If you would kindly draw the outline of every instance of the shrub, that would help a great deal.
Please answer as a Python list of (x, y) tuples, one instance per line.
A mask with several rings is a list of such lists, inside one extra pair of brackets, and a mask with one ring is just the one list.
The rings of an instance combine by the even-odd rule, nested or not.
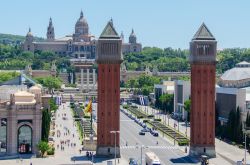
[(47, 154), (50, 155), (54, 155), (55, 151), (55, 148), (51, 146), (50, 146), (48, 150), (47, 149)]
[(139, 108), (137, 106), (133, 105), (130, 107), (135, 108)]
[(159, 121), (160, 123), (161, 119), (154, 119), (154, 121)]
[(88, 119), (92, 116), (86, 116), (88, 115), (84, 116), (84, 118)]
[(123, 105), (124, 110), (125, 109), (128, 109), (130, 107), (127, 105)]
[(142, 121), (144, 122), (142, 123), (146, 123), (150, 120), (146, 119)]
[(155, 117), (153, 116), (155, 115), (149, 115), (146, 117), (151, 118)]
[(43, 157), (45, 153), (49, 148), (48, 142), (42, 141), (40, 141), (37, 146), (38, 148), (41, 152), (41, 156)]
[(242, 149), (245, 147), (241, 144), (237, 146), (241, 149)]
[(232, 145), (236, 145), (236, 142), (232, 142)]
[(144, 117), (142, 116), (137, 116), (138, 119), (142, 119)]

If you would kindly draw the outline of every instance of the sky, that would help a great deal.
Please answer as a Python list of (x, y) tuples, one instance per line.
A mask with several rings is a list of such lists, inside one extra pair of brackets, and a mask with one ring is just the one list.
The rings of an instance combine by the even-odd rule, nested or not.
[(200, 25), (204, 22), (218, 41), (218, 49), (238, 47), (246, 48), (250, 47), (250, 0), (157, 0), (1, 0), (0, 5), (0, 33), (26, 35), (29, 27), (31, 27), (32, 32), (35, 36), (46, 37), (46, 29), (51, 16), (54, 24), (56, 39), (73, 33), (75, 24), (80, 15), (81, 9), (88, 22), (91, 34), (98, 38), (107, 22), (112, 18), (117, 32), (119, 33), (123, 32), (125, 36), (125, 41), (127, 41), (133, 27), (136, 34), (138, 43), (139, 41), (144, 46), (154, 46), (162, 48), (171, 47), (175, 48), (188, 49), (190, 41)]

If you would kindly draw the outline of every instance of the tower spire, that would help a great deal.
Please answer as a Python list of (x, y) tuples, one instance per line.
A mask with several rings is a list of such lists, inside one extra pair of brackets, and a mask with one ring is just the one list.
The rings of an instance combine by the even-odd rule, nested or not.
[(80, 16), (82, 19), (83, 15), (83, 11), (81, 10)]

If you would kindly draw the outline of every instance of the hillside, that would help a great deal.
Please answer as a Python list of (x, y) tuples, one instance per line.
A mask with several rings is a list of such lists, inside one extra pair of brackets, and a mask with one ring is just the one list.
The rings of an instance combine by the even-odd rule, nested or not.
[[(16, 44), (18, 45), (25, 40), (25, 36), (18, 35), (6, 34), (0, 33), (0, 43), (5, 44), (9, 44), (16, 45)], [(40, 41), (44, 40), (43, 38), (39, 37), (34, 37), (35, 42), (36, 41)]]

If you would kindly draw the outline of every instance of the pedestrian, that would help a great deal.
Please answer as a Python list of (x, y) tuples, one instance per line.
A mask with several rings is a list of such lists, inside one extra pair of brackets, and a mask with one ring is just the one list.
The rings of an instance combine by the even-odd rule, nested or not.
[(79, 153), (81, 154), (81, 149), (79, 149)]
[(32, 165), (32, 162), (29, 164)]

